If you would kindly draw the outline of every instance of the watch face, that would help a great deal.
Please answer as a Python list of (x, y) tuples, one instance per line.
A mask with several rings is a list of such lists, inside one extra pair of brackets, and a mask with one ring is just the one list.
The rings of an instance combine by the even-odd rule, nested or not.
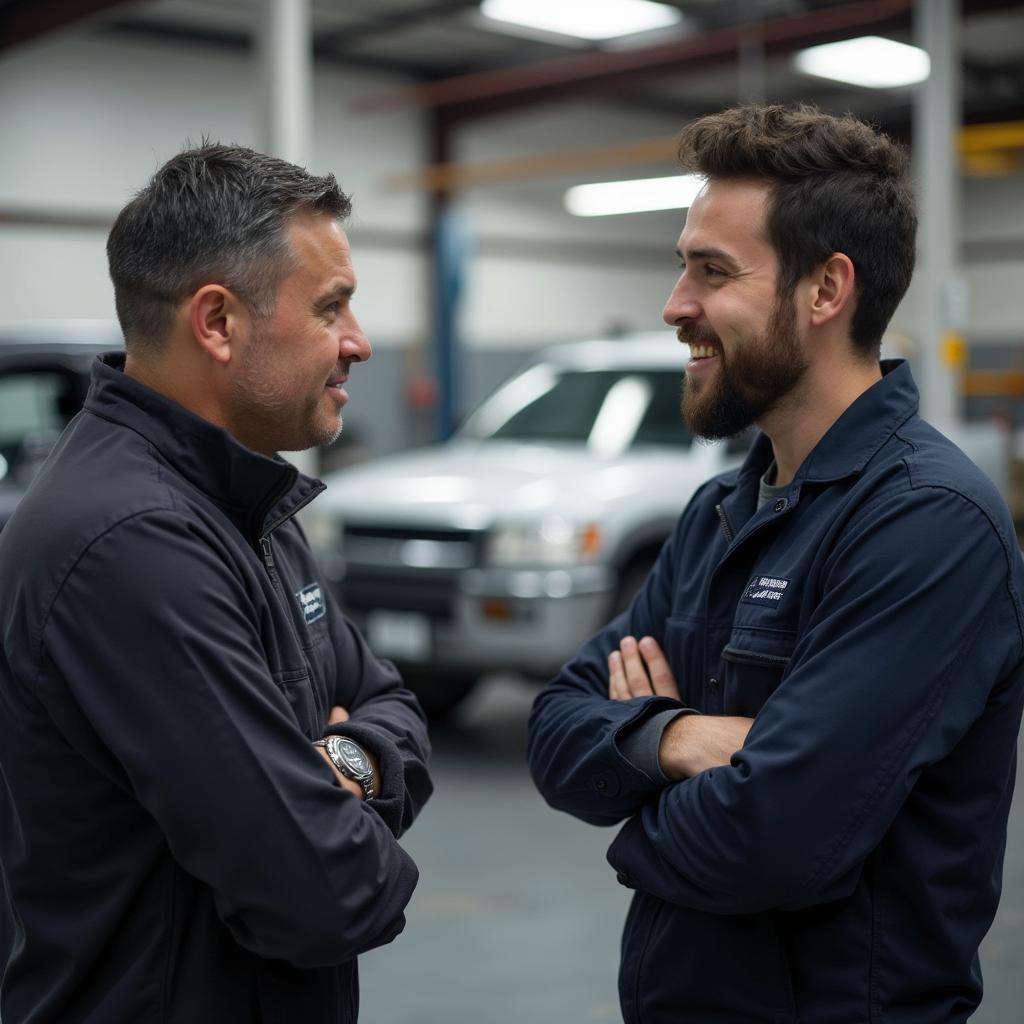
[(361, 748), (352, 742), (344, 738), (340, 738), (337, 746), (345, 761), (353, 771), (361, 775), (369, 773), (370, 767), (368, 760)]

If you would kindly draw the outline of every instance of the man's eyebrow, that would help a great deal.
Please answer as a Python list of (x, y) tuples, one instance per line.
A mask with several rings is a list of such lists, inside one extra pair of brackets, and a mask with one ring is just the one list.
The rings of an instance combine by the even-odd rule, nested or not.
[(739, 265), (736, 259), (724, 250), (713, 248), (694, 249), (685, 254), (677, 248), (675, 251), (680, 260), (684, 261), (700, 259), (709, 260), (716, 260), (727, 263), (734, 267)]
[(355, 294), (356, 288), (356, 284), (350, 284), (338, 283), (325, 290), (322, 294), (317, 297), (315, 301), (316, 306), (335, 300), (345, 298), (349, 299)]

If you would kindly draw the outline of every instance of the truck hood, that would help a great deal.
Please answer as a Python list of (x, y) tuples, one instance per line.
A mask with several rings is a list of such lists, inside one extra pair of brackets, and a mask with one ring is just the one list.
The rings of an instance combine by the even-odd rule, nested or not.
[(664, 496), (666, 508), (677, 513), (699, 484), (722, 468), (720, 448), (699, 444), (677, 452), (669, 448), (638, 449), (612, 459), (596, 455), (581, 445), (544, 445), (486, 441), (455, 441), (410, 453), (380, 458), (327, 475), (327, 491), (316, 500), (316, 510), (362, 521), (423, 524), (427, 522), (469, 529), (485, 529), (494, 522), (536, 521), (538, 514), (551, 514), (577, 520), (591, 519), (603, 504), (626, 501), (636, 492), (656, 490)]

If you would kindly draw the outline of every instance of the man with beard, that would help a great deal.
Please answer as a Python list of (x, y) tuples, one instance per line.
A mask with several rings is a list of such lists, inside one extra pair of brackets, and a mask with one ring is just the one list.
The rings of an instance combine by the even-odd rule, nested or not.
[(628, 1024), (731, 1024), (805, 1021), (811, 1024), (951, 1024), (968, 1019), (982, 997), (978, 947), (996, 911), (1024, 690), (1024, 574), (1011, 520), (998, 491), (955, 446), (918, 417), (918, 394), (906, 363), (879, 360), (881, 336), (912, 275), (916, 218), (903, 151), (867, 125), (807, 108), (747, 107), (700, 119), (683, 130), (679, 151), (684, 168), (707, 176), (678, 243), (683, 270), (664, 312), (689, 350), (682, 414), (697, 435), (726, 438), (755, 423), (761, 431), (741, 469), (710, 480), (692, 499), (631, 607), (589, 642), (537, 699), (530, 719), (528, 756), (534, 780), (549, 803), (595, 825), (625, 823), (608, 852), (620, 883), (635, 891), (622, 942), (619, 997)]
[(421, 710), (390, 664), (375, 659), (351, 624), (337, 612), (294, 516), (324, 488), (276, 454), (332, 441), (339, 433), (349, 371), (372, 354), (351, 306), (356, 280), (343, 222), (351, 205), (334, 180), (240, 147), (205, 145), (172, 158), (120, 213), (108, 239), (110, 269), (127, 350), (97, 359), (89, 395), (0, 537), (0, 860), (8, 906), (0, 917), (0, 1017), (5, 1022), (355, 1022), (357, 1013), (356, 955), (395, 938), (417, 879), (416, 867), (397, 842), (430, 793), (427, 734)]

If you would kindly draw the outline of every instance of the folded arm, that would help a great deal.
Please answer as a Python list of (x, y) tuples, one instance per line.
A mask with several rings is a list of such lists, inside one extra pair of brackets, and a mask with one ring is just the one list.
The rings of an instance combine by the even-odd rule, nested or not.
[(214, 539), (168, 512), (130, 518), (93, 543), (69, 576), (54, 603), (45, 630), (37, 690), (64, 736), (81, 750), (107, 750), (137, 800), (157, 824), (177, 862), (210, 888), (219, 914), (239, 944), (266, 958), (283, 959), (303, 968), (338, 963), (392, 939), (405, 926), (403, 913), (418, 876), (414, 865), (373, 807), (344, 791), (297, 724), (284, 688), (268, 672), (252, 596), (236, 571), (223, 558)]
[(951, 491), (921, 488), (875, 506), (849, 527), (823, 570), (820, 599), (797, 647), (785, 678), (760, 711), (746, 741), (727, 766), (705, 771), (666, 788), (623, 828), (608, 856), (627, 883), (671, 902), (717, 913), (747, 913), (773, 908), (794, 908), (842, 898), (852, 891), (864, 863), (891, 826), (923, 770), (948, 756), (982, 713), (1000, 675), (1020, 659), (1021, 633), (1011, 589), (1020, 553), (1002, 541), (976, 506)]

